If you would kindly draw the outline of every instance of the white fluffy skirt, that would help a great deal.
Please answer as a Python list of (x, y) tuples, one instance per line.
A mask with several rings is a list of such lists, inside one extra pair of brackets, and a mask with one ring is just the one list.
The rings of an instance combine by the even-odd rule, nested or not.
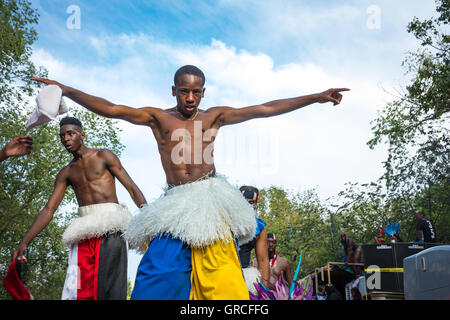
[(237, 188), (233, 186), (221, 175), (216, 176), (186, 184), (168, 188), (163, 196), (142, 208), (132, 219), (127, 230), (124, 235), (131, 248), (145, 250), (152, 239), (159, 235), (168, 235), (181, 240), (191, 247), (203, 247), (211, 245), (220, 240), (226, 243), (236, 237), (241, 245), (249, 241), (255, 236), (256, 222), (254, 210), (248, 203)]
[(253, 295), (258, 296), (258, 292), (255, 286), (260, 282), (261, 276), (261, 275), (258, 269), (254, 267), (250, 267), (246, 268), (243, 268), (243, 274), (244, 278), (247, 288)]
[(126, 230), (131, 219), (131, 214), (124, 205), (113, 203), (102, 203), (79, 207), (78, 211), (79, 217), (77, 218), (68, 226), (63, 235), (63, 244), (69, 247), (73, 244), (77, 243), (82, 240), (102, 236), (106, 234), (118, 232), (123, 232)]

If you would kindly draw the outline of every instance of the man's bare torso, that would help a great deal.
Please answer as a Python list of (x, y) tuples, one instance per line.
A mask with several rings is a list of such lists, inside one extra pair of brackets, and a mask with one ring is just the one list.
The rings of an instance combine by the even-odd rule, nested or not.
[(68, 184), (71, 185), (76, 195), (79, 206), (84, 206), (94, 204), (111, 202), (118, 203), (118, 200), (116, 195), (115, 178), (108, 169), (105, 161), (102, 156), (102, 153), (108, 152), (106, 150), (96, 149), (89, 149), (81, 159), (75, 159), (62, 169), (62, 172)]
[(289, 263), (287, 259), (282, 257), (278, 257), (273, 266), (271, 264), (270, 269), (270, 283), (275, 284), (279, 278), (281, 278), (287, 281), (288, 281), (287, 276), (286, 274)]
[[(289, 272), (289, 262), (286, 258), (282, 257), (277, 257), (277, 258), (274, 264), (270, 263), (270, 280), (269, 280), (271, 284), (275, 285), (278, 280), (278, 279), (282, 278), (283, 280), (290, 281), (289, 276), (287, 273)], [(251, 265), (252, 266), (256, 268), (258, 267), (257, 259), (256, 258), (252, 260)]]
[(173, 109), (162, 110), (158, 114), (156, 121), (150, 126), (156, 139), (162, 163), (167, 179), (168, 185), (179, 185), (195, 181), (204, 177), (215, 175), (214, 157), (213, 152), (214, 141), (220, 126), (217, 120), (217, 115), (216, 108), (204, 111), (199, 109), (198, 115), (192, 120), (184, 119)]

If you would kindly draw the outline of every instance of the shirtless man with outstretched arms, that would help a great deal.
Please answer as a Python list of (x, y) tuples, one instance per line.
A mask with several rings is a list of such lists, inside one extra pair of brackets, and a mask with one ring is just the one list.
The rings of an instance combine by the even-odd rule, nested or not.
[[(253, 237), (256, 227), (253, 210), (237, 189), (228, 185), (224, 178), (216, 174), (213, 154), (214, 140), (220, 127), (259, 118), (272, 117), (296, 110), (311, 104), (331, 102), (336, 105), (341, 102), (342, 96), (340, 92), (350, 90), (345, 88), (331, 89), (319, 93), (292, 98), (276, 100), (261, 104), (240, 108), (221, 106), (204, 109), (198, 109), (205, 92), (205, 78), (203, 72), (194, 66), (184, 66), (175, 73), (172, 94), (176, 98), (177, 106), (167, 109), (152, 107), (136, 108), (115, 104), (104, 99), (90, 95), (52, 80), (37, 78), (33, 79), (44, 83), (58, 85), (62, 90), (62, 94), (91, 111), (105, 117), (125, 120), (134, 124), (149, 126), (156, 140), (168, 186), (165, 196), (141, 210), (141, 214), (133, 218), (126, 235), (131, 246), (139, 247), (146, 252), (139, 267), (132, 299), (248, 299), (248, 292), (243, 281), (235, 248), (230, 239), (237, 236), (240, 244)], [(157, 274), (148, 266), (157, 264), (171, 269), (170, 273), (174, 278), (178, 274), (188, 286), (170, 290), (163, 286), (158, 286), (160, 282), (168, 282), (167, 287), (175, 285), (162, 278), (165, 274)], [(178, 260), (175, 274), (171, 262), (157, 261), (159, 252), (167, 256), (174, 253)], [(213, 260), (221, 265), (213, 272), (204, 267)], [(229, 256), (221, 258), (220, 253), (229, 252)], [(232, 262), (237, 266), (221, 268)], [(203, 212), (202, 208), (209, 208), (209, 212)], [(222, 273), (223, 268), (227, 270), (230, 274)], [(172, 291), (182, 292), (175, 296)], [(214, 257), (206, 262), (207, 257)], [(228, 280), (238, 278), (235, 282)]]

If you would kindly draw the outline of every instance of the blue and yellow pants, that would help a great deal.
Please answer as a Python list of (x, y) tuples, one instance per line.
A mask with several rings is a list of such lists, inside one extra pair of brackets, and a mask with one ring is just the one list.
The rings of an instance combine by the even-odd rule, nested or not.
[(248, 290), (245, 284), (236, 250), (235, 242), (231, 241), (225, 243), (218, 241), (213, 245), (202, 248), (193, 248), (189, 247), (179, 239), (175, 239), (169, 236), (159, 236), (151, 242), (138, 267), (134, 289), (131, 296), (131, 300), (249, 300)]

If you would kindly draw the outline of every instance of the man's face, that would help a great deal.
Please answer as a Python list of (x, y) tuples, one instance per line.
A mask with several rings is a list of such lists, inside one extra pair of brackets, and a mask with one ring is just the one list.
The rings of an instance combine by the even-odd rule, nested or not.
[(346, 237), (346, 235), (345, 234), (341, 234), (340, 237), (341, 243), (345, 243)]
[(419, 213), (416, 213), (415, 216), (415, 221), (419, 221), (423, 219), (424, 215), (423, 217), (423, 214)]
[(81, 146), (83, 144), (83, 140), (85, 136), (85, 135), (78, 126), (70, 124), (65, 124), (67, 125), (63, 125), (60, 129), (60, 136), (61, 142), (66, 149), (69, 153), (73, 153), (77, 151)]
[(274, 253), (276, 249), (277, 240), (276, 242), (276, 240), (272, 238), (268, 238), (267, 240), (268, 248), (269, 253)]
[(252, 205), (253, 209), (256, 209), (257, 201), (253, 199), (246, 199), (249, 204)]
[(186, 116), (192, 115), (196, 112), (201, 100), (204, 95), (205, 88), (203, 88), (203, 83), (202, 78), (194, 75), (188, 74), (183, 74), (178, 77), (176, 86), (172, 86), (172, 95), (176, 97), (177, 101), (177, 107), (179, 112)]

